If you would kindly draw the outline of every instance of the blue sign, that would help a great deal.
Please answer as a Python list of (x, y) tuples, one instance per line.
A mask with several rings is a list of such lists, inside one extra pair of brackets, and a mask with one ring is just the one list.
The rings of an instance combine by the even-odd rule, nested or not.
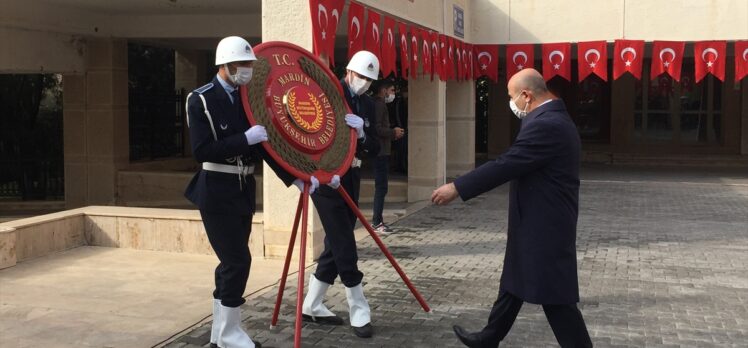
[(454, 35), (460, 38), (464, 38), (464, 10), (457, 5), (453, 5), (453, 19)]

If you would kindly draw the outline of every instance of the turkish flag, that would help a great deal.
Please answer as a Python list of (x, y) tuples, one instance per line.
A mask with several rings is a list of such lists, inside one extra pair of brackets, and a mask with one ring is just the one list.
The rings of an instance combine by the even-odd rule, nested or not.
[(507, 75), (507, 81), (517, 72), (525, 68), (533, 68), (534, 64), (534, 48), (532, 44), (508, 44), (506, 48), (507, 65), (506, 69)]
[(361, 26), (364, 19), (364, 7), (357, 3), (351, 2), (349, 7), (348, 18), (348, 38), (349, 42), (348, 47), (348, 60), (357, 52), (363, 50), (364, 44), (364, 27)]
[(455, 58), (455, 40), (452, 36), (448, 36), (447, 53), (447, 63), (449, 72), (448, 79), (453, 79), (456, 77)]
[(381, 46), (380, 19), (380, 14), (376, 12), (371, 10), (367, 10), (367, 20), (366, 25), (367, 31), (365, 41), (365, 49), (370, 52), (374, 54), (379, 60), (381, 66), (382, 61), (381, 50), (380, 52)]
[(580, 83), (583, 80), (588, 76), (593, 73), (599, 77), (604, 81), (608, 81), (607, 62), (607, 41), (592, 41), (590, 42), (579, 42), (577, 45), (578, 69), (578, 79)]
[(441, 78), (442, 81), (447, 81), (450, 77), (450, 72), (451, 68), (449, 63), (452, 63), (449, 59), (448, 52), (449, 47), (448, 40), (447, 36), (443, 34), (439, 34), (439, 46), (440, 68), (442, 73)]
[(676, 81), (680, 81), (682, 61), (683, 57), (685, 42), (667, 41), (654, 41), (652, 48), (652, 62), (651, 67), (650, 80), (655, 80), (657, 76), (666, 73), (672, 77)]
[(464, 42), (462, 44), (462, 51), (463, 73), (463, 79), (465, 80), (469, 80), (470, 78), (470, 70), (471, 72), (469, 61), (468, 48), (468, 44)]
[(466, 78), (471, 80), (474, 79), (474, 56), (473, 45), (471, 44), (466, 44), (466, 48), (468, 57), (467, 60), (468, 62), (467, 66), (468, 66), (466, 74)]
[(707, 73), (710, 73), (719, 79), (719, 80), (724, 82), (725, 74), (726, 48), (726, 41), (702, 41), (694, 43), (695, 78), (695, 82), (698, 83), (705, 77)]
[(335, 66), (334, 55), (334, 46), (337, 29), (345, 1), (343, 0), (310, 0), (310, 13), (312, 14), (313, 38), (313, 52), (315, 56), (327, 56), (331, 65)]
[(420, 29), (421, 49), (421, 58), (423, 69), (423, 75), (432, 74), (432, 69), (430, 47), (431, 47), (430, 42), (430, 35), (428, 31), (424, 29)]
[(454, 39), (454, 47), (456, 59), (456, 76), (455, 76), (457, 81), (462, 81), (464, 73), (464, 66), (462, 60), (463, 55), (462, 52), (462, 42), (458, 39)]
[(430, 41), (431, 45), (430, 48), (432, 59), (432, 69), (431, 80), (433, 80), (435, 74), (439, 76), (440, 80), (444, 80), (443, 76), (443, 72), (440, 55), (439, 38), (439, 33), (435, 31), (430, 31)]
[(476, 58), (474, 76), (478, 77), (482, 76), (486, 76), (494, 82), (498, 83), (498, 45), (475, 45), (473, 46)]
[(410, 67), (410, 57), (408, 49), (408, 32), (407, 25), (403, 23), (398, 23), (398, 28), (400, 40), (400, 60), (401, 72), (400, 76), (404, 79), (407, 79), (408, 75), (408, 71)]
[(396, 40), (394, 32), (395, 27), (395, 23), (394, 19), (385, 16), (384, 21), (384, 26), (382, 48), (382, 60), (380, 63), (380, 68), (383, 74), (383, 78), (387, 78), (391, 73), (396, 71), (396, 49), (395, 44)]
[(736, 41), (734, 46), (735, 66), (735, 82), (741, 81), (748, 73), (748, 41)]
[(644, 54), (644, 40), (615, 40), (613, 62), (614, 60), (613, 75), (614, 80), (617, 79), (626, 72), (631, 73), (636, 79), (640, 79), (642, 70)]
[(410, 44), (411, 52), (411, 61), (410, 74), (411, 78), (417, 78), (418, 68), (418, 58), (420, 47), (418, 41), (418, 37), (420, 32), (419, 28), (412, 26), (411, 29), (411, 46)]
[(557, 75), (569, 81), (571, 80), (571, 54), (570, 56), (571, 47), (571, 43), (550, 43), (546, 44), (542, 44), (543, 64), (543, 78), (547, 81)]

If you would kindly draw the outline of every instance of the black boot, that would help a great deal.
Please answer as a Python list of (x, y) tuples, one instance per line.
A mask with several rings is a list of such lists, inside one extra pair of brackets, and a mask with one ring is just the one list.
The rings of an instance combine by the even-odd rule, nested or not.
[(360, 337), (361, 338), (368, 338), (372, 337), (373, 333), (373, 329), (372, 324), (368, 323), (367, 324), (361, 327), (353, 327), (352, 325), (352, 330), (356, 336)]
[(323, 316), (325, 317), (307, 315), (302, 313), (302, 321), (307, 322), (314, 323), (322, 325), (341, 325), (344, 323), (343, 319), (337, 316)]
[(465, 345), (472, 348), (480, 348), (484, 347), (481, 337), (479, 333), (471, 333), (467, 331), (458, 325), (454, 325), (453, 328), (454, 331), (459, 340)]

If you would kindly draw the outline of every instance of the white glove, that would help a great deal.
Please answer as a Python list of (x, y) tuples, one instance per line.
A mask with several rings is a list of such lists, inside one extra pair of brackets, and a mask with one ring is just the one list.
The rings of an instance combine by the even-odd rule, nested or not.
[(331, 180), (327, 185), (333, 189), (337, 189), (340, 185), (340, 176), (338, 175), (334, 175)]
[(354, 114), (347, 114), (345, 117), (346, 124), (351, 128), (354, 128), (356, 131), (359, 139), (363, 138), (365, 135), (363, 127), (364, 127), (364, 122), (362, 118)]
[(249, 145), (254, 145), (259, 143), (263, 141), (267, 141), (268, 137), (267, 132), (264, 126), (260, 125), (256, 125), (245, 131), (245, 136)]
[[(317, 188), (319, 187), (319, 183), (318, 179), (314, 176), (311, 176), (310, 180), (311, 182), (311, 186), (309, 191), (309, 195), (310, 194), (314, 193)], [(304, 186), (304, 182), (300, 179), (296, 179), (293, 183), (299, 190), (303, 192)]]

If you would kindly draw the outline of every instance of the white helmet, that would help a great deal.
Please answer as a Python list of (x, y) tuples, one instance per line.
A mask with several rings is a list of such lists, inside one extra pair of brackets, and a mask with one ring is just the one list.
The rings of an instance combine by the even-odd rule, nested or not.
[(257, 59), (250, 44), (243, 38), (236, 36), (231, 36), (223, 39), (219, 42), (216, 50), (215, 65), (220, 65), (232, 62), (243, 61), (253, 61)]
[(380, 66), (378, 58), (371, 52), (362, 50), (363, 51), (359, 51), (352, 56), (346, 68), (369, 78), (373, 80), (377, 80), (379, 73), (379, 66)]

